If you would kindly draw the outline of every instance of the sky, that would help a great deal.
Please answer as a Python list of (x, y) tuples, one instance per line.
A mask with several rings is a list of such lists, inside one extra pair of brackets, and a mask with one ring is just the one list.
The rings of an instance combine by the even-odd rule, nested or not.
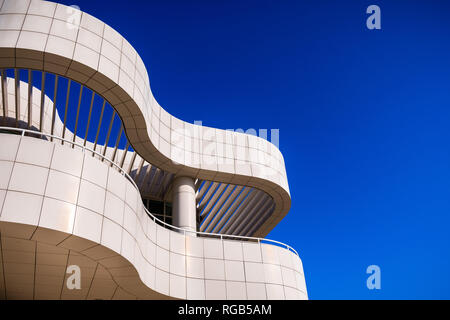
[[(143, 59), (149, 74), (153, 94), (163, 108), (175, 116), (189, 122), (201, 120), (204, 125), (225, 129), (280, 129), (280, 150), (284, 154), (292, 201), (291, 211), (267, 237), (292, 245), (303, 260), (309, 299), (450, 299), (450, 147), (450, 89), (450, 3), (446, 1), (299, 1), (210, 1), (121, 1), (63, 0), (64, 4), (77, 6), (113, 27), (131, 43)], [(374, 3), (381, 8), (381, 30), (368, 30), (366, 8)], [(366, 285), (368, 265), (379, 265), (381, 272), (381, 290), (369, 290)]]

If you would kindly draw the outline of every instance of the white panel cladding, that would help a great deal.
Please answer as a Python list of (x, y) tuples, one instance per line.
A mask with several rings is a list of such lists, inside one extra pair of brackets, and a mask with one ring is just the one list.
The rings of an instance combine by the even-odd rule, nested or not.
[(245, 282), (239, 282), (227, 281), (226, 284), (227, 299), (230, 300), (246, 300), (247, 298), (246, 290), (246, 286)]
[[(13, 162), (0, 161), (0, 166), (6, 166), (3, 170), (4, 177), (0, 176), (0, 185), (6, 189), (6, 185), (11, 190), (32, 193), (41, 195), (44, 194), (46, 184), (49, 172), (49, 169), (32, 165), (21, 163), (15, 163), (13, 169), (12, 166)], [(8, 170), (7, 166), (10, 166), (10, 169)], [(13, 173), (11, 175), (11, 168)], [(9, 180), (9, 186), (7, 185)]]
[[(217, 178), (226, 183), (246, 184), (260, 189), (272, 196), (276, 204), (273, 214), (277, 219), (259, 225), (258, 230), (251, 230), (260, 234), (266, 234), (287, 212), (290, 206), (290, 198), (283, 158), (278, 149), (269, 142), (261, 138), (237, 132), (230, 133), (218, 129), (196, 126), (182, 121), (172, 116), (159, 106), (151, 92), (148, 75), (144, 62), (127, 40), (112, 28), (89, 14), (80, 11), (80, 26), (71, 18), (77, 10), (63, 5), (44, 1), (28, 0), (7, 0), (1, 8), (0, 31), (0, 46), (5, 53), (2, 64), (12, 63), (9, 67), (15, 67), (17, 63), (20, 67), (43, 70), (67, 76), (105, 96), (122, 117), (130, 120), (127, 127), (132, 145), (137, 147), (139, 153), (148, 156), (146, 160), (152, 160), (163, 165), (162, 169), (172, 173), (180, 169), (180, 174), (193, 175), (201, 179)], [(169, 160), (181, 160), (181, 166), (177, 167)], [(224, 164), (224, 159), (231, 160)]]
[(3, 206), (2, 213), (1, 211), (0, 221), (13, 222), (32, 225), (37, 225), (38, 223), (42, 205), (43, 197), (26, 193), (10, 191), (7, 191)]
[[(93, 157), (89, 165), (99, 170), (85, 170), (71, 164), (57, 166), (61, 171), (50, 169), (51, 164), (67, 158), (75, 152), (83, 154), (81, 150), (62, 147), (53, 153), (53, 147), (43, 149), (52, 154), (44, 162), (22, 157), (20, 163), (10, 156), (6, 156), (8, 165), (0, 165), (0, 175), (11, 176), (14, 165), (34, 167), (38, 171), (49, 172), (48, 177), (41, 181), (46, 185), (45, 190), (40, 189), (39, 194), (35, 194), (36, 190), (13, 191), (4, 186), (0, 193), (0, 201), (3, 205), (0, 217), (0, 229), (7, 232), (17, 232), (5, 221), (49, 228), (37, 230), (32, 240), (48, 241), (73, 250), (80, 247), (80, 254), (90, 261), (96, 261), (112, 274), (118, 286), (132, 297), (145, 297), (145, 292), (150, 296), (156, 292), (184, 299), (307, 299), (306, 288), (301, 261), (294, 253), (284, 248), (267, 244), (186, 236), (159, 226), (149, 216), (141, 215), (126, 202), (130, 182), (121, 174), (114, 175), (113, 180), (123, 186), (123, 190), (104, 182), (99, 185), (91, 182), (107, 164)], [(20, 138), (10, 139), (10, 135), (0, 134), (0, 142), (9, 141), (13, 148), (18, 148)], [(22, 136), (20, 145), (36, 146), (35, 153), (41, 145), (28, 143), (41, 140)], [(85, 184), (100, 190), (100, 201), (86, 194), (98, 194), (88, 188), (79, 192)], [(109, 168), (108, 178), (112, 176), (113, 168)], [(137, 206), (142, 208), (143, 204), (139, 201)], [(50, 173), (61, 178), (50, 177)], [(79, 193), (87, 195), (80, 198)], [(43, 142), (52, 146), (51, 142)]]
[(3, 135), (2, 138), (2, 148), (0, 148), (0, 160), (13, 161), (17, 158), (16, 157), (20, 141), (20, 136), (14, 135)]
[(226, 282), (224, 281), (212, 280), (206, 280), (205, 288), (206, 290), (206, 299), (211, 300), (226, 300)]
[(77, 203), (80, 180), (79, 178), (65, 173), (53, 170), (50, 170), (46, 187), (45, 196), (68, 202), (73, 204)]
[(247, 282), (246, 284), (247, 294), (247, 298), (250, 300), (265, 300), (267, 299), (266, 292), (265, 284), (261, 283), (257, 283)]

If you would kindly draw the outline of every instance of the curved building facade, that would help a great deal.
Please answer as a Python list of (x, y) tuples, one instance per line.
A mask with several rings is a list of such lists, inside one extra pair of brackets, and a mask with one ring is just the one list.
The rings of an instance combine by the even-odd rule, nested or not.
[[(0, 0), (0, 59), (1, 81), (0, 128), (0, 298), (15, 299), (308, 299), (302, 264), (296, 251), (288, 245), (264, 238), (289, 211), (291, 201), (283, 157), (277, 147), (264, 139), (240, 132), (211, 128), (185, 122), (172, 116), (159, 105), (152, 94), (145, 65), (133, 47), (116, 31), (91, 15), (63, 5), (39, 0)], [(74, 288), (68, 285), (74, 275), (80, 275), (79, 285)]]

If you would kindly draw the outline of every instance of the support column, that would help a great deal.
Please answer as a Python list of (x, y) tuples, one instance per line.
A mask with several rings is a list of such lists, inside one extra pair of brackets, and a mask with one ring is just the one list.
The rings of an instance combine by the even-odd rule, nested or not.
[[(196, 210), (196, 197), (195, 192), (194, 179), (189, 177), (178, 177), (173, 181), (172, 194), (172, 219), (173, 225), (186, 230), (193, 231), (197, 231)], [(194, 236), (194, 233), (186, 233), (192, 236)]]

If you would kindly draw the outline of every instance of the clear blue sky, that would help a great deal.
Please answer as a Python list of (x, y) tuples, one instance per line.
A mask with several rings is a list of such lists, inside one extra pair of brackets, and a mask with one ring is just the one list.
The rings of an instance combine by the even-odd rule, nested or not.
[[(149, 72), (152, 89), (158, 102), (172, 114), (187, 121), (202, 120), (205, 125), (221, 128), (280, 128), (280, 148), (285, 158), (293, 206), (287, 217), (269, 234), (270, 238), (289, 243), (298, 250), (303, 260), (310, 299), (409, 299), (450, 298), (450, 125), (450, 3), (446, 1), (228, 1), (94, 1), (74, 0), (61, 3), (76, 5), (109, 24), (127, 38), (142, 57)], [(375, 3), (381, 7), (382, 30), (369, 31), (366, 27), (366, 7)], [(381, 291), (369, 291), (366, 287), (366, 267), (372, 263), (381, 267)]]

